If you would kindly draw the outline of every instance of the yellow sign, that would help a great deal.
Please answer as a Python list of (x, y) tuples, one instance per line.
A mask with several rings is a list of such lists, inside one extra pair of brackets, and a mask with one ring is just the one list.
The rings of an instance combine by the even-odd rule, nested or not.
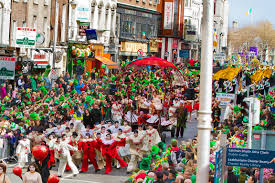
[(151, 52), (158, 52), (158, 44), (157, 39), (150, 39), (150, 43), (149, 47), (150, 45), (149, 50)]
[(130, 42), (129, 42), (122, 42), (121, 45), (121, 50), (119, 51), (126, 52), (130, 52), (137, 53), (137, 51), (141, 49), (144, 53), (147, 53), (147, 43)]

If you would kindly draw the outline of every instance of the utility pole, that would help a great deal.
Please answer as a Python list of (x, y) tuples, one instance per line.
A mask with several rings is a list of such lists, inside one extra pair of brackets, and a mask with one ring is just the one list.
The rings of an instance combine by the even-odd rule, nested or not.
[(199, 100), (200, 104), (198, 122), (198, 157), (197, 182), (200, 183), (208, 183), (209, 175), (209, 166), (210, 144), (210, 132), (212, 128), (211, 125), (211, 116), (212, 110), (211, 112), (212, 92), (212, 80), (213, 66), (212, 68), (213, 60), (213, 28), (214, 20), (213, 22), (214, 16), (214, 0), (203, 0), (203, 11), (202, 34), (202, 46), (200, 74), (201, 81), (200, 84), (200, 96)]

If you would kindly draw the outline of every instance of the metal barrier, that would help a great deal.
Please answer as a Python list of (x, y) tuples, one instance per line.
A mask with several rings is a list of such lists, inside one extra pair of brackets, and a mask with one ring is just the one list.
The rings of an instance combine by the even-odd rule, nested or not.
[(11, 162), (17, 162), (17, 158), (15, 157), (16, 153), (16, 147), (11, 143), (11, 139), (6, 137), (0, 136), (0, 159), (8, 163)]

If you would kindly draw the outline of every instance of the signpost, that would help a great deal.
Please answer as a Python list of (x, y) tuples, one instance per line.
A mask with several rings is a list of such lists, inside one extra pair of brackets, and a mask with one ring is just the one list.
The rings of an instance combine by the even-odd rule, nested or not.
[(230, 148), (227, 149), (226, 158), (226, 166), (237, 166), (241, 167), (258, 168), (275, 168), (275, 163), (270, 163), (271, 161), (275, 156), (275, 151), (264, 150), (252, 149), (231, 148)]
[(222, 181), (222, 175), (223, 171), (222, 173), (223, 160), (222, 162), (223, 158), (223, 148), (220, 149), (220, 150), (216, 152), (215, 163), (216, 161), (215, 168), (214, 183), (218, 183)]
[(222, 106), (226, 106), (229, 102), (230, 104), (230, 101), (235, 99), (235, 94), (221, 93), (216, 93), (216, 96), (219, 101), (220, 101), (220, 105)]
[(7, 80), (14, 80), (15, 72), (15, 62), (16, 64), (15, 58), (11, 57), (0, 57), (0, 79)]
[(223, 53), (218, 53), (214, 55), (214, 60), (225, 60), (226, 58), (225, 54)]
[(140, 48), (137, 52), (138, 57), (142, 57), (143, 55), (143, 50), (141, 49)]
[(36, 29), (31, 28), (19, 27), (18, 26), (16, 33), (16, 47), (30, 48), (34, 48), (36, 43)]

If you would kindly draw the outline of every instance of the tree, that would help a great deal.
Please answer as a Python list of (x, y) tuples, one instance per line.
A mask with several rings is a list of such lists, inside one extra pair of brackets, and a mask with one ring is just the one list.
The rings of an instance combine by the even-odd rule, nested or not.
[(275, 48), (275, 30), (272, 25), (269, 21), (264, 21), (260, 22), (255, 25), (251, 25), (241, 28), (237, 30), (230, 30), (229, 33), (228, 37), (228, 41), (234, 51), (237, 51), (244, 47), (256, 46), (259, 48), (263, 48), (263, 45), (273, 48)]

